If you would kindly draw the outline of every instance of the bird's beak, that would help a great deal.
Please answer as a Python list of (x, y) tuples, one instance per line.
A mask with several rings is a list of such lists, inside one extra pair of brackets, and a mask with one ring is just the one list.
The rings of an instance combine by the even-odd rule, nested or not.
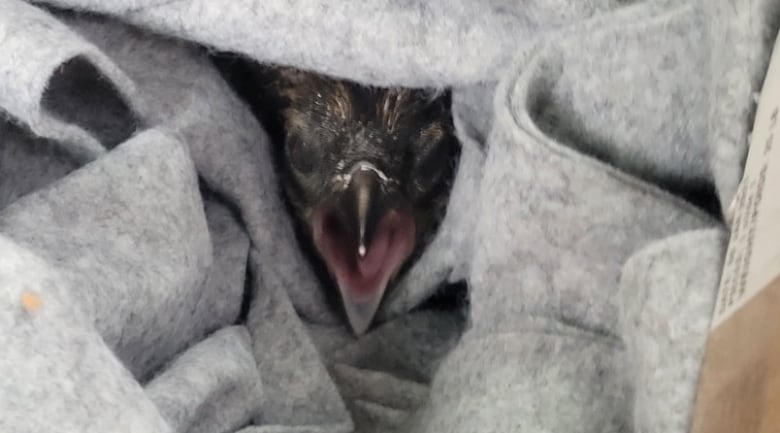
[(390, 281), (397, 273), (414, 248), (414, 222), (409, 212), (405, 210), (398, 199), (388, 192), (383, 174), (371, 165), (364, 163), (356, 166), (349, 174), (329, 205), (315, 215), (314, 228), (315, 244), (326, 263), (338, 286), (346, 314), (351, 327), (356, 335), (362, 335), (371, 324)]

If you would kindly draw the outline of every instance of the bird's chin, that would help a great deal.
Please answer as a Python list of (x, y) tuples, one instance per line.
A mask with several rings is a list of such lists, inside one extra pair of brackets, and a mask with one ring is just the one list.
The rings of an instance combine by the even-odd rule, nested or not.
[(314, 219), (313, 236), (315, 245), (326, 264), (339, 289), (345, 311), (353, 332), (357, 335), (363, 334), (371, 324), (380, 304), (388, 285), (396, 276), (415, 248), (415, 221), (407, 211), (391, 210), (381, 219), (371, 244), (360, 256), (357, 245), (345, 231), (332, 225), (326, 214), (317, 214)]

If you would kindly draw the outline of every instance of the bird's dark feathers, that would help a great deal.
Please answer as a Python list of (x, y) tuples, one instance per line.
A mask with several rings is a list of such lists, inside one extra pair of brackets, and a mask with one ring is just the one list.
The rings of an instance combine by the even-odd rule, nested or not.
[(346, 169), (357, 159), (368, 159), (397, 181), (409, 197), (421, 207), (421, 239), (432, 235), (444, 214), (460, 150), (454, 131), (450, 110), (451, 100), (449, 91), (422, 89), (372, 87), (292, 68), (254, 65), (254, 74), (261, 83), (258, 93), (262, 95), (261, 118), (276, 144), (275, 148), (286, 194), (298, 218), (306, 220), (314, 203), (328, 185), (328, 180), (339, 168)]
[(386, 88), (374, 87), (287, 67), (268, 66), (232, 59), (218, 64), (236, 90), (245, 97), (270, 135), (283, 194), (296, 223), (301, 239), (311, 252), (311, 229), (313, 214), (322, 199), (330, 193), (333, 177), (350, 169), (357, 161), (366, 161), (377, 167), (389, 180), (384, 186), (389, 194), (400, 197), (410, 206), (416, 227), (415, 251), (405, 265), (404, 270), (416, 259), (435, 233), (445, 214), (451, 188), (460, 153), (460, 146), (454, 134), (450, 92), (439, 89)]

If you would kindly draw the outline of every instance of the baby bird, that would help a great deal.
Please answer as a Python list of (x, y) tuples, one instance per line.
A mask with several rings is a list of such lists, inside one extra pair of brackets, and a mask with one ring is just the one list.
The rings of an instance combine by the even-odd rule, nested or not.
[(455, 137), (450, 107), (450, 92), (407, 88), (379, 88), (287, 67), (272, 67), (234, 60), (230, 63), (228, 77), (252, 107), (271, 137), (283, 196), (293, 219), (301, 241), (315, 264), (324, 265), (325, 277), (338, 294), (349, 324), (356, 335), (361, 335), (370, 327), (383, 298), (430, 242), (444, 216), (460, 154), (460, 145)]

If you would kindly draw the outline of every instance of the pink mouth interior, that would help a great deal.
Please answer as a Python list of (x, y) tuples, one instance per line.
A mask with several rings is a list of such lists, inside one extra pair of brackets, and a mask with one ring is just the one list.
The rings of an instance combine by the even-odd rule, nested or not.
[(365, 255), (361, 258), (358, 252), (358, 246), (350, 234), (338, 219), (326, 213), (315, 217), (315, 243), (344, 294), (355, 301), (359, 301), (372, 298), (385, 289), (388, 282), (401, 267), (403, 263), (413, 250), (415, 229), (413, 220), (409, 214), (395, 209), (385, 215), (379, 224), (370, 245), (366, 245)]

